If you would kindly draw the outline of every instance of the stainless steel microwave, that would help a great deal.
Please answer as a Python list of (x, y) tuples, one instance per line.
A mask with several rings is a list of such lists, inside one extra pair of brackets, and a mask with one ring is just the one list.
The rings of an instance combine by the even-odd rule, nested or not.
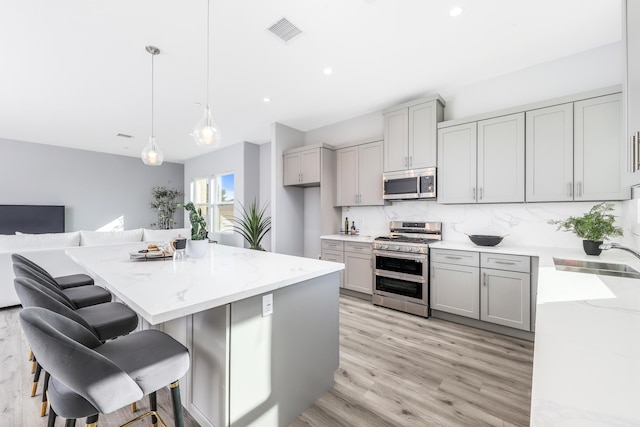
[(383, 199), (388, 200), (430, 199), (436, 199), (436, 167), (430, 167), (428, 168), (418, 169), (385, 173), (383, 175)]

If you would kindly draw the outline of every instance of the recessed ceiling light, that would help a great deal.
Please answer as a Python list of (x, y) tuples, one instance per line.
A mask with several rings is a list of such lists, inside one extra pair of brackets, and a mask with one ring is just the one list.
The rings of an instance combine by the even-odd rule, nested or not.
[(332, 68), (328, 67), (325, 67), (323, 71), (325, 75), (331, 75), (333, 71)]
[(263, 100), (264, 103), (270, 103), (271, 99), (267, 97), (264, 97)]
[(463, 11), (461, 7), (455, 7), (451, 9), (449, 13), (451, 17), (455, 17), (459, 16), (462, 12)]

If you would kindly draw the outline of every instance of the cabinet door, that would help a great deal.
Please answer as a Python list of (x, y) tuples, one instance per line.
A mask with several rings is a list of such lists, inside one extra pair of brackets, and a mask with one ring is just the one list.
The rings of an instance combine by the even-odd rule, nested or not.
[(630, 197), (628, 187), (624, 188), (621, 181), (624, 161), (623, 152), (621, 105), (621, 93), (589, 99), (574, 103), (574, 183), (574, 200), (618, 200)]
[(320, 156), (320, 149), (311, 149), (313, 150), (304, 151), (300, 153), (301, 157), (301, 167), (300, 171), (301, 175), (301, 184), (320, 183), (320, 167), (321, 163)]
[(358, 148), (356, 146), (337, 150), (337, 155), (336, 198), (336, 206), (353, 206), (357, 204), (358, 198)]
[(476, 319), (480, 319), (479, 296), (480, 298), (479, 283), (479, 268), (459, 265), (436, 263), (432, 262), (430, 276), (430, 307), (434, 309)]
[(526, 112), (526, 201), (568, 201), (573, 200), (573, 103), (560, 105)]
[(359, 145), (358, 158), (358, 183), (359, 205), (384, 205), (382, 172), (383, 166), (383, 146), (382, 141)]
[[(343, 263), (344, 261), (343, 251), (327, 249), (321, 249), (321, 259), (327, 261)], [(339, 281), (340, 287), (344, 287), (344, 270), (339, 272)]]
[(506, 326), (529, 331), (531, 324), (530, 299), (531, 295), (530, 284), (530, 275), (525, 273), (487, 269), (482, 269), (481, 304), (481, 320)]
[(476, 138), (477, 126), (475, 122), (466, 124), (438, 129), (438, 165), (437, 198), (438, 203), (476, 203)]
[(632, 185), (640, 184), (640, 144), (637, 139), (640, 138), (640, 17), (640, 2), (633, 0), (628, 0), (622, 3), (625, 5), (626, 65), (626, 115), (627, 123), (626, 136), (627, 148), (626, 152), (627, 160), (625, 164), (625, 168), (629, 168), (626, 178), (627, 184)]
[(512, 115), (499, 117), (478, 122), (477, 185), (477, 199), (478, 203), (524, 202), (525, 188), (525, 145), (524, 112)]
[(293, 153), (284, 155), (284, 172), (283, 177), (284, 185), (296, 185), (300, 184), (301, 180), (300, 169), (301, 166), (300, 161), (300, 153)]
[(387, 113), (384, 117), (384, 171), (387, 172), (408, 169), (408, 109), (405, 108)]
[(427, 103), (413, 106), (408, 108), (408, 146), (409, 168), (422, 168), (432, 166), (436, 166), (437, 162), (436, 154), (437, 150), (437, 101)]
[(346, 252), (345, 250), (344, 255), (345, 265), (344, 288), (371, 295), (372, 294), (373, 280), (373, 269), (372, 265), (373, 259), (371, 254), (365, 254)]

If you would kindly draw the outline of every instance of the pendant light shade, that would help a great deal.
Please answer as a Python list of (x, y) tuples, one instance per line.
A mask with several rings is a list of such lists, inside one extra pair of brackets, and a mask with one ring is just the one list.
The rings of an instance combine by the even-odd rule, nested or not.
[(163, 161), (163, 153), (156, 144), (154, 136), (150, 136), (149, 141), (141, 153), (141, 157), (145, 165), (149, 165), (154, 166), (161, 165)]
[(197, 145), (215, 147), (219, 146), (221, 139), (221, 133), (219, 128), (213, 119), (209, 102), (209, 86), (210, 64), (210, 5), (209, 0), (207, 0), (207, 28), (206, 51), (207, 62), (206, 73), (206, 90), (207, 104), (203, 108), (203, 115), (196, 125), (193, 134)]
[(221, 136), (219, 128), (213, 119), (209, 105), (203, 108), (203, 115), (199, 122), (196, 125), (194, 129), (194, 137), (198, 145), (205, 146), (211, 146), (216, 147), (220, 144)]
[(153, 59), (155, 55), (159, 54), (160, 50), (156, 47), (152, 46), (146, 46), (146, 51), (152, 55), (151, 58), (151, 136), (149, 137), (149, 141), (142, 151), (141, 158), (145, 165), (158, 166), (163, 163), (163, 154), (162, 152), (156, 143), (154, 133), (154, 63)]

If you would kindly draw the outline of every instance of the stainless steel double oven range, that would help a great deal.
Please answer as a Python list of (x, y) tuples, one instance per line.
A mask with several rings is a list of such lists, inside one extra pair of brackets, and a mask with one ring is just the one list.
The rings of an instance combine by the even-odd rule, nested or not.
[(442, 237), (442, 222), (425, 222), (391, 221), (390, 226), (390, 235), (377, 237), (373, 243), (373, 254), (375, 258), (375, 277), (373, 295), (372, 299), (374, 304), (426, 317), (429, 317), (429, 244), (440, 241)]

